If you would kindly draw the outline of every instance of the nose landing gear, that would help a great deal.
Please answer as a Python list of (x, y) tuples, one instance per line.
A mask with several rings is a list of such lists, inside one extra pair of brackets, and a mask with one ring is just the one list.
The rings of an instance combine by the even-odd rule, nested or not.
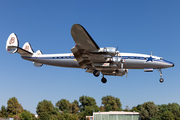
[(165, 79), (161, 78), (158, 80), (162, 83), (165, 81), (163, 80)]
[[(160, 83), (163, 83), (165, 81), (163, 80), (165, 79), (161, 78), (159, 79)], [(161, 69), (158, 69), (159, 73), (160, 73), (160, 77), (162, 77), (162, 73)]]

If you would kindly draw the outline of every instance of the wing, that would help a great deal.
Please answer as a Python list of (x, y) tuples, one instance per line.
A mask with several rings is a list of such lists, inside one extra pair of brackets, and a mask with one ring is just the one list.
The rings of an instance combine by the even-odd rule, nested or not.
[(71, 32), (71, 34), (76, 44), (71, 50), (79, 64), (82, 69), (83, 69), (87, 68), (86, 72), (92, 73), (96, 70), (99, 70), (104, 75), (123, 76), (127, 71), (124, 69), (119, 69), (117, 64), (118, 63), (113, 61), (113, 57), (119, 53), (120, 52), (115, 49), (117, 48), (109, 47), (103, 48), (99, 48), (99, 47), (88, 33), (83, 26), (82, 26), (78, 24), (74, 24), (72, 27)]
[(79, 48), (77, 49), (83, 49), (87, 51), (89, 51), (98, 50), (99, 48), (99, 47), (88, 33), (83, 27), (84, 26), (82, 26), (78, 24), (74, 24), (71, 29), (71, 34), (75, 42), (77, 47)]
[(71, 34), (76, 44), (76, 46), (71, 49), (71, 50), (76, 58), (81, 68), (84, 69), (86, 68), (93, 69), (95, 68), (94, 63), (99, 62), (105, 62), (105, 59), (103, 55), (99, 55), (91, 54), (92, 51), (98, 51), (100, 48), (99, 47), (88, 33), (83, 26), (82, 26), (78, 24), (74, 24), (71, 29)]

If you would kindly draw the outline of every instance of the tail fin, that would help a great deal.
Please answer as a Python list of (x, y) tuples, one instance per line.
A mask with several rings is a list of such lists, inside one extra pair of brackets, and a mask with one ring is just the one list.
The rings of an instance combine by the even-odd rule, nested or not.
[(31, 53), (35, 53), (34, 52), (30, 44), (31, 43), (26, 42), (23, 46), (23, 49)]
[[(34, 66), (39, 67), (40, 67), (44, 64), (41, 63), (33, 62)], [(42, 53), (39, 49), (35, 54), (37, 55), (35, 56), (42, 55)]]
[(42, 55), (42, 53), (39, 49), (36, 53), (36, 55)]
[(8, 53), (16, 53), (16, 52), (20, 54), (21, 55), (26, 56), (33, 55), (34, 52), (33, 51), (31, 46), (28, 42), (24, 44), (23, 48), (20, 48), (19, 46), (19, 42), (17, 37), (15, 33), (11, 33), (7, 40), (6, 45), (6, 49)]
[(7, 40), (6, 45), (6, 49), (8, 53), (16, 53), (18, 49), (19, 45), (18, 39), (16, 35), (17, 34), (11, 33)]

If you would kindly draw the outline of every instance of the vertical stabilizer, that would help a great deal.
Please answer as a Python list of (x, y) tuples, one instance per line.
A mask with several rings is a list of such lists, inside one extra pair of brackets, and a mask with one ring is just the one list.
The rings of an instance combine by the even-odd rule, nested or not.
[(36, 53), (36, 55), (42, 55), (42, 53), (39, 49)]
[(18, 39), (15, 33), (11, 33), (8, 38), (6, 44), (6, 49), (8, 53), (16, 53), (18, 49), (19, 45)]
[(23, 47), (23, 49), (31, 53), (35, 53), (34, 52), (30, 44), (31, 43), (26, 42)]

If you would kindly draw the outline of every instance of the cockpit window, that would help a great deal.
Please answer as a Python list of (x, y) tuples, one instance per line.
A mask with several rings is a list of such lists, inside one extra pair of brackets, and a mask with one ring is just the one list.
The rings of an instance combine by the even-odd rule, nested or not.
[(162, 58), (160, 58), (160, 60), (165, 60)]

